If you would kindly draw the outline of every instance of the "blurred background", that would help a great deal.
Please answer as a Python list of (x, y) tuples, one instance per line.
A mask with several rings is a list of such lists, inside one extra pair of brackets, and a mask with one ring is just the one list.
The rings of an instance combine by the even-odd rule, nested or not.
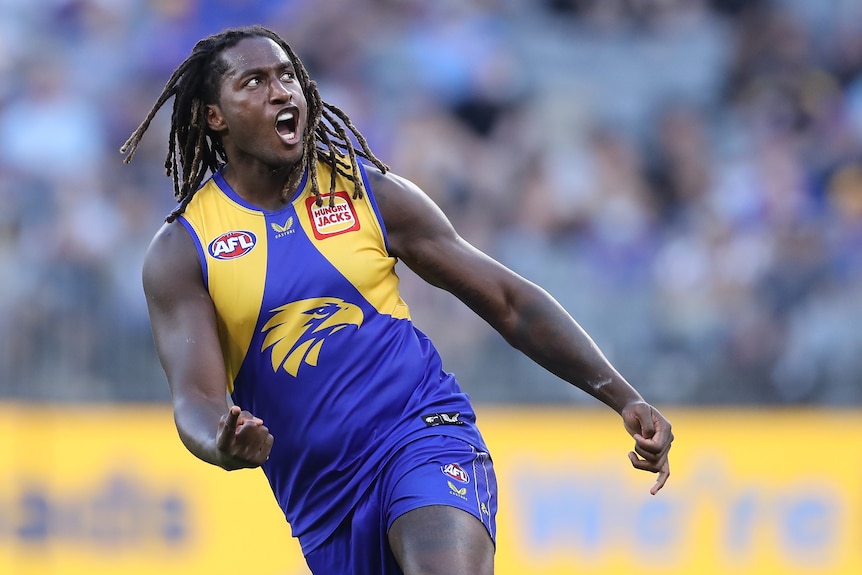
[[(469, 241), (551, 292), (589, 332), (615, 365), (649, 400), (693, 425), (689, 437), (705, 436), (729, 414), (752, 413), (744, 453), (710, 443), (731, 470), (739, 461), (766, 462), (792, 431), (770, 437), (775, 409), (827, 411), (862, 405), (862, 0), (0, 0), (0, 401), (34, 411), (51, 422), (58, 454), (69, 425), (60, 414), (83, 410), (163, 416), (170, 395), (154, 351), (139, 278), (147, 243), (174, 205), (171, 180), (164, 175), (170, 109), (160, 112), (131, 165), (124, 165), (118, 149), (150, 109), (171, 73), (200, 38), (234, 25), (262, 23), (282, 34), (299, 54), (327, 101), (345, 110), (384, 162), (425, 189)], [(596, 402), (529, 363), (456, 300), (401, 270), (404, 292), (416, 323), (437, 342), (446, 363), (497, 429), (498, 417), (522, 414), (541, 429), (551, 404), (579, 416)], [(801, 511), (775, 516), (798, 540), (826, 542), (804, 566), (809, 572), (860, 573), (859, 430), (852, 422), (839, 432), (818, 419), (812, 457), (827, 457), (826, 445), (847, 445), (851, 468), (830, 470), (831, 455), (816, 477), (764, 470), (763, 484), (741, 482), (728, 526), (782, 506), (752, 496), (780, 485), (840, 484), (835, 499), (800, 498)], [(9, 492), (0, 492), (0, 563), (15, 573), (67, 572), (23, 568), (33, 557), (21, 532), (31, 518), (44, 528), (35, 550), (50, 544), (51, 516), (78, 516), (66, 508), (51, 513), (52, 473), (69, 473), (74, 461), (40, 474), (14, 471), (33, 465), (30, 444), (14, 434), (0, 445), (11, 457)], [(760, 560), (735, 566), (736, 572), (783, 573), (771, 562), (759, 572)], [(131, 443), (150, 432), (147, 423), (127, 430), (112, 428)], [(83, 448), (116, 462), (115, 448), (98, 442)], [(701, 481), (685, 458), (676, 481)], [(43, 499), (27, 499), (34, 481), (46, 483)], [(769, 542), (777, 541), (773, 527), (749, 527)], [(857, 519), (817, 514), (823, 510), (844, 509)], [(714, 535), (709, 511), (697, 528)], [(100, 470), (80, 478), (102, 486)], [(598, 473), (627, 475), (625, 465)], [(599, 532), (594, 524), (584, 531), (587, 542)], [(164, 442), (173, 449), (176, 438), (169, 428)], [(688, 572), (707, 573), (714, 560)], [(96, 428), (99, 442), (113, 432)]]
[[(65, 401), (165, 401), (169, 393), (155, 359), (140, 283), (140, 263), (148, 242), (174, 204), (171, 181), (164, 174), (169, 109), (160, 114), (132, 165), (124, 165), (118, 149), (149, 110), (173, 69), (186, 57), (197, 39), (232, 25), (263, 22), (285, 36), (319, 83), (324, 98), (348, 112), (381, 159), (422, 186), (446, 211), (464, 237), (554, 294), (587, 329), (614, 363), (655, 402), (666, 404), (862, 404), (862, 108), (862, 3), (858, 0), (338, 0), (38, 0), (0, 0), (0, 371), (2, 396)], [(401, 273), (417, 323), (432, 335), (474, 399), (489, 402), (585, 401), (582, 395), (532, 367), (457, 302)]]

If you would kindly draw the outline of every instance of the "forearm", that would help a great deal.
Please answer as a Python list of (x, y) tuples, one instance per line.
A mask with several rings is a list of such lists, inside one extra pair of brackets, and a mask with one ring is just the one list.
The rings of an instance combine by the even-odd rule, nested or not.
[(230, 468), (223, 455), (218, 448), (217, 439), (220, 420), (227, 412), (228, 408), (226, 400), (222, 402), (181, 399), (174, 398), (174, 419), (180, 438), (187, 449), (198, 458), (206, 462), (226, 469)]
[(508, 329), (504, 335), (509, 343), (556, 376), (574, 385), (620, 413), (627, 404), (644, 400), (637, 390), (633, 388), (608, 360), (593, 340), (560, 304), (541, 288), (536, 287), (529, 290), (521, 290), (518, 297), (513, 299)]

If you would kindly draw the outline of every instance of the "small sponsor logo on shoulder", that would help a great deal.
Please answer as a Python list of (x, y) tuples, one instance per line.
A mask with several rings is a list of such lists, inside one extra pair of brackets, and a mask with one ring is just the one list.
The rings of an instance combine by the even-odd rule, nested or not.
[(336, 191), (333, 205), (330, 205), (330, 194), (322, 194), (323, 205), (318, 206), (314, 197), (310, 197), (305, 201), (315, 238), (319, 240), (360, 229), (360, 222), (358, 218), (350, 195), (343, 191)]
[(223, 234), (211, 241), (208, 247), (208, 251), (211, 256), (217, 259), (224, 260), (236, 259), (249, 253), (256, 246), (256, 238), (254, 234), (248, 231), (231, 231)]
[(442, 425), (462, 425), (465, 423), (460, 420), (460, 412), (448, 412), (444, 413), (439, 413), (423, 415), (421, 417), (422, 419), (428, 427), (432, 427)]
[(452, 463), (441, 466), (441, 470), (445, 475), (462, 483), (469, 483), (470, 479), (468, 474), (458, 463)]

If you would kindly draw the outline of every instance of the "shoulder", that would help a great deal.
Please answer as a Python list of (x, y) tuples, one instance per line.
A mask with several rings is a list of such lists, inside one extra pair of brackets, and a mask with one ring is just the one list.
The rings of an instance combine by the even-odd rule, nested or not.
[(373, 166), (365, 165), (364, 169), (368, 182), (379, 204), (389, 203), (391, 201), (398, 201), (401, 191), (415, 185), (408, 180), (390, 171), (384, 172)]
[(188, 231), (182, 223), (180, 219), (176, 219), (171, 222), (164, 223), (154, 235), (147, 250), (147, 259), (156, 255), (166, 255), (178, 251), (182, 252), (194, 247), (192, 239)]
[(178, 219), (172, 222), (163, 224), (155, 234), (146, 251), (142, 271), (145, 291), (151, 291), (163, 285), (169, 285), (184, 278), (200, 277), (201, 269), (196, 247), (188, 231)]
[(367, 177), (383, 216), (387, 227), (404, 223), (415, 223), (415, 219), (423, 219), (437, 217), (445, 217), (443, 213), (433, 200), (416, 184), (409, 179), (390, 171), (384, 173), (374, 168), (366, 168)]
[(383, 173), (374, 168), (368, 168), (367, 176), (384, 223), (389, 240), (390, 252), (397, 257), (407, 257), (407, 250), (413, 250), (424, 243), (430, 246), (448, 238), (454, 239), (456, 234), (447, 217), (432, 199), (420, 187), (410, 180), (392, 172)]

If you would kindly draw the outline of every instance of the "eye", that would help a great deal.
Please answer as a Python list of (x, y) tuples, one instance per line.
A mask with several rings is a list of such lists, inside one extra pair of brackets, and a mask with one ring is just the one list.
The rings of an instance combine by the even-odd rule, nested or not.
[(292, 81), (297, 78), (296, 77), (295, 73), (290, 71), (287, 71), (283, 73), (281, 77), (282, 81)]
[(260, 85), (261, 81), (259, 77), (252, 77), (246, 81), (244, 85), (250, 87), (254, 87)]

